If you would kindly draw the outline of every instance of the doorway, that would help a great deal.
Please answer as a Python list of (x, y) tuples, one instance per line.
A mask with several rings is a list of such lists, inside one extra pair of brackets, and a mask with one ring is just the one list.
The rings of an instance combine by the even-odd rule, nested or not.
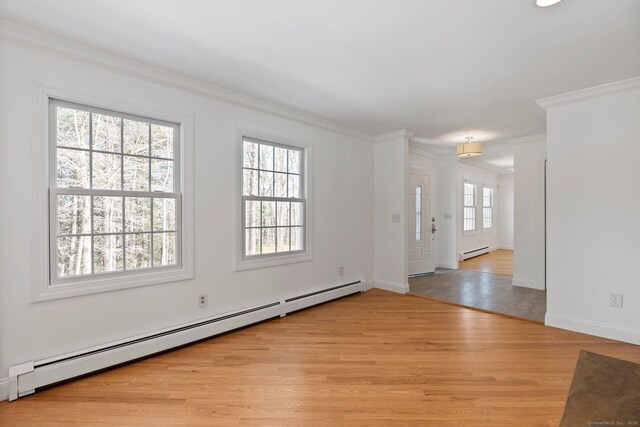
[(408, 186), (409, 205), (408, 210), (408, 234), (408, 270), (409, 276), (416, 276), (435, 272), (436, 263), (435, 256), (436, 220), (435, 216), (434, 201), (431, 190), (432, 175), (425, 170), (412, 170), (409, 175)]

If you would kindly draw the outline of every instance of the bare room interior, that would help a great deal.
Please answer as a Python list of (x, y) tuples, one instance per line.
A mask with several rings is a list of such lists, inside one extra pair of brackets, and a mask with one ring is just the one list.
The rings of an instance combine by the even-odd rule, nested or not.
[(640, 229), (635, 226), (640, 208), (640, 2), (636, 0), (311, 0), (139, 0), (119, 3), (96, 0), (0, 0), (0, 371), (0, 426), (440, 426), (551, 426), (640, 425)]

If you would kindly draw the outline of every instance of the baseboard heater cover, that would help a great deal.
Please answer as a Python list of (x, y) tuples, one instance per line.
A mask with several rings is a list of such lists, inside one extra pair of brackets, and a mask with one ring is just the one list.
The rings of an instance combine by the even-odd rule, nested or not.
[(465, 260), (470, 258), (488, 253), (489, 253), (489, 246), (484, 246), (486, 247), (483, 247), (464, 252), (460, 253), (460, 260)]
[(173, 348), (276, 317), (282, 317), (299, 310), (352, 294), (366, 291), (366, 283), (362, 280), (352, 282), (305, 294), (287, 298), (173, 327), (151, 333), (42, 360), (23, 363), (9, 368), (9, 401), (34, 393), (36, 389), (150, 355)]

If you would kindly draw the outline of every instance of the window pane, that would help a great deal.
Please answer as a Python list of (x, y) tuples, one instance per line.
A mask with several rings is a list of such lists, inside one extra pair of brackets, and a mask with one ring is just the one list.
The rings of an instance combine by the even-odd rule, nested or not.
[(150, 198), (134, 197), (125, 197), (125, 232), (131, 232), (150, 231), (151, 225)]
[(151, 159), (151, 191), (174, 192), (173, 177), (173, 173), (174, 161), (159, 160)]
[(107, 272), (123, 270), (123, 239), (122, 235), (107, 235), (105, 236), (94, 236), (94, 273)]
[(85, 111), (62, 107), (57, 107), (56, 111), (57, 117), (56, 142), (57, 146), (62, 146), (82, 148), (86, 149), (90, 148), (89, 128), (89, 121), (90, 113)]
[(289, 245), (290, 230), (289, 227), (279, 227), (277, 230), (277, 252), (287, 252), (290, 250)]
[(117, 117), (93, 113), (92, 115), (93, 121), (93, 149), (96, 150), (114, 152), (121, 152), (121, 119)]
[(417, 186), (415, 193), (415, 241), (421, 241), (421, 220), (422, 194), (422, 190), (421, 186)]
[(272, 201), (262, 201), (262, 226), (265, 227), (272, 226), (276, 226), (276, 202)]
[(153, 231), (176, 231), (176, 201), (172, 198), (153, 198)]
[(118, 233), (122, 232), (123, 223), (122, 220), (122, 197), (111, 197), (95, 196), (93, 199), (93, 215), (94, 233)]
[(291, 205), (291, 225), (297, 225), (299, 226), (304, 225), (303, 220), (304, 222), (304, 218), (303, 203), (299, 202), (292, 202)]
[(280, 197), (287, 198), (287, 174), (279, 173), (275, 173), (275, 180), (274, 197)]
[(259, 171), (260, 181), (259, 194), (260, 196), (273, 197), (273, 172), (267, 172)]
[(262, 231), (262, 254), (270, 253), (274, 253), (276, 249), (276, 241), (275, 243), (276, 235), (276, 228), (263, 228)]
[(253, 201), (249, 200), (245, 202), (245, 227), (260, 227), (261, 223), (261, 215), (260, 217), (261, 209), (261, 201)]
[(289, 150), (289, 158), (288, 171), (289, 173), (293, 173), (300, 174), (301, 172), (300, 168), (301, 158), (301, 151)]
[(93, 171), (92, 182), (94, 190), (95, 189), (121, 190), (121, 156), (119, 155), (100, 153), (93, 153)]
[(243, 172), (243, 195), (250, 196), (258, 196), (258, 172), (253, 170), (248, 170), (244, 169)]
[(243, 167), (248, 168), (258, 169), (258, 144), (251, 142), (247, 141), (243, 141)]
[(304, 250), (303, 240), (304, 242), (304, 229), (301, 227), (291, 227), (291, 251)]
[(298, 175), (288, 175), (288, 197), (293, 198), (299, 198), (301, 197), (300, 186), (300, 176)]
[(277, 222), (278, 226), (288, 226), (290, 223), (290, 202), (277, 202)]
[(68, 195), (58, 195), (57, 199), (57, 215), (58, 225), (57, 232), (59, 235), (64, 234), (91, 234), (91, 222), (90, 217), (91, 213), (89, 196)]
[(261, 169), (272, 171), (273, 169), (273, 152), (274, 146), (264, 145), (260, 144), (260, 156), (259, 165)]
[(129, 191), (149, 191), (149, 159), (147, 158), (134, 157), (130, 156), (124, 156), (124, 190)]
[(75, 236), (71, 237), (64, 237), (58, 238), (58, 276), (62, 277), (83, 275), (91, 273), (91, 236)]
[(260, 250), (261, 230), (259, 229), (245, 229), (245, 256), (255, 255), (260, 255)]
[(89, 152), (69, 149), (57, 149), (57, 164), (56, 169), (57, 183), (57, 187), (70, 188), (90, 188), (90, 157)]
[(124, 119), (123, 122), (123, 145), (124, 153), (148, 156), (149, 154), (149, 124), (142, 122)]
[(288, 172), (287, 164), (288, 158), (287, 160), (288, 150), (287, 149), (278, 147), (274, 147), (274, 153), (275, 171), (282, 172)]
[(154, 157), (160, 157), (170, 159), (174, 159), (174, 128), (170, 127), (153, 124), (151, 124), (151, 155)]
[(176, 233), (171, 233), (154, 233), (153, 238), (153, 262), (154, 266), (159, 266), (176, 265)]
[(126, 241), (125, 249), (126, 263), (127, 270), (151, 267), (150, 266), (150, 234), (147, 233), (143, 234), (131, 234), (125, 235)]

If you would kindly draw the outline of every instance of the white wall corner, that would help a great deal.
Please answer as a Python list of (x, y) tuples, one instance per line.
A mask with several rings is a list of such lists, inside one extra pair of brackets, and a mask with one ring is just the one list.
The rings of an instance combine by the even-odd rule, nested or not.
[(375, 288), (381, 289), (397, 293), (404, 294), (408, 293), (410, 289), (409, 283), (396, 283), (384, 281), (376, 280), (374, 284)]
[(640, 345), (640, 330), (633, 329), (591, 321), (583, 319), (551, 313), (547, 312), (545, 316), (545, 325), (559, 328), (581, 333), (597, 336), (638, 345)]
[(610, 83), (554, 96), (536, 100), (536, 103), (545, 110), (554, 107), (561, 105), (569, 104), (602, 96), (611, 94), (616, 92), (625, 91), (640, 87), (640, 77), (635, 77), (633, 78)]
[(456, 263), (438, 262), (436, 266), (438, 268), (454, 269), (455, 270), (459, 269), (459, 263), (455, 262)]
[(8, 378), (0, 378), (0, 401), (8, 400), (9, 396), (8, 383)]

